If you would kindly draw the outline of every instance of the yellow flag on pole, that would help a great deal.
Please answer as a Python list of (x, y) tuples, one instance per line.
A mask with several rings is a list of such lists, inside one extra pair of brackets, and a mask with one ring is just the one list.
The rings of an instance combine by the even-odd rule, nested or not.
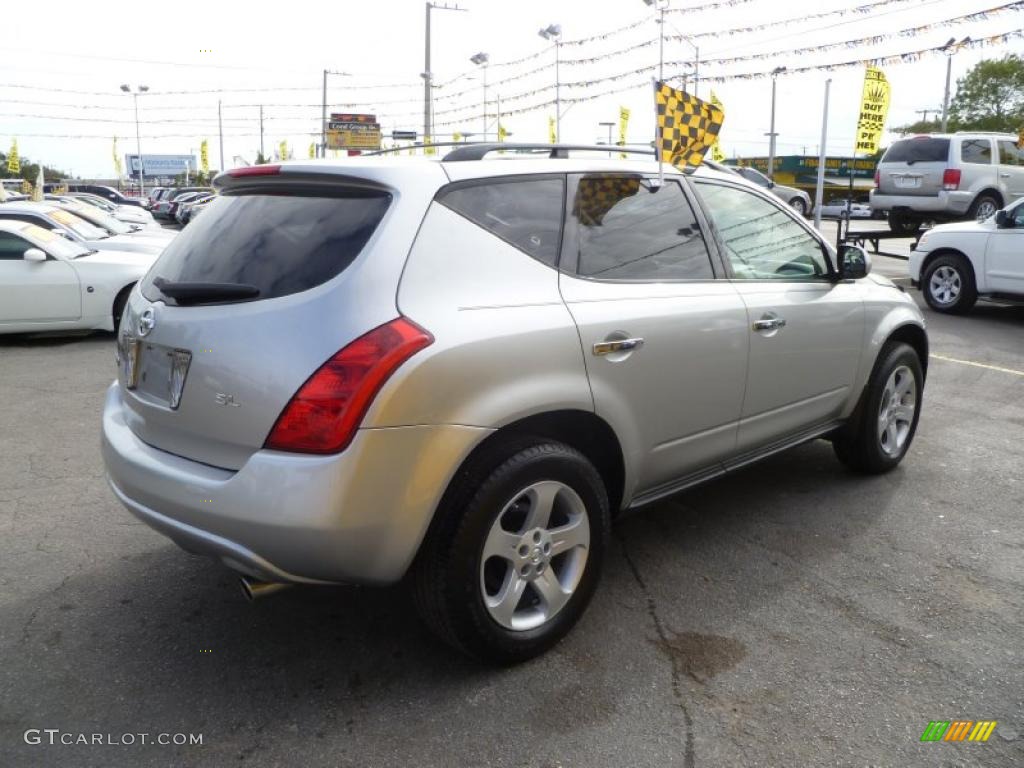
[(890, 101), (890, 85), (881, 69), (873, 67), (867, 67), (863, 86), (862, 99), (857, 128), (855, 154), (875, 154), (879, 149), (881, 142)]
[(554, 145), (557, 141), (556, 122), (554, 117), (549, 116), (548, 121), (549, 143)]
[(462, 134), (459, 132), (453, 132), (452, 137), (452, 141), (457, 143), (461, 141), (462, 139)]
[[(619, 131), (618, 144), (621, 146), (625, 146), (626, 142), (628, 123), (631, 115), (630, 109), (620, 106), (619, 115)], [(626, 153), (620, 153), (620, 158), (625, 159), (626, 157)]]
[(281, 160), (287, 160), (288, 158), (287, 140), (282, 140), (279, 145), (279, 156)]
[(201, 171), (205, 174), (209, 174), (209, 164), (208, 141), (203, 139), (200, 145), (200, 165)]
[(123, 174), (123, 168), (117, 145), (117, 137), (113, 136), (112, 155), (116, 178), (120, 179)]
[(716, 139), (724, 120), (724, 111), (719, 107), (713, 105), (683, 91), (677, 90), (662, 82), (655, 82), (655, 97), (657, 112), (657, 143), (659, 159), (672, 164), (681, 169), (700, 166), (706, 152)]
[(9, 173), (16, 174), (20, 173), (20, 159), (18, 151), (17, 140), (13, 138), (11, 146), (7, 159), (7, 170)]
[[(711, 147), (711, 160), (718, 162), (725, 162), (726, 158), (725, 153), (722, 151), (718, 135), (716, 135)], [(710, 91), (710, 101), (713, 106), (723, 110), (723, 106), (713, 90)]]
[(497, 137), (499, 142), (504, 142), (507, 136), (507, 132), (504, 126), (499, 123), (497, 129)]
[(311, 159), (315, 157), (316, 150), (315, 143), (310, 143), (308, 153), (308, 157)]

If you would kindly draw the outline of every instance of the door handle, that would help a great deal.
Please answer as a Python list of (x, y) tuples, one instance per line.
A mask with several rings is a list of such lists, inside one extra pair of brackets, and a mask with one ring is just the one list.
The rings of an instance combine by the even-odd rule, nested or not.
[(999, 174), (1001, 178), (1008, 178), (1010, 177), (1010, 173), (1001, 173)]
[(786, 326), (786, 319), (775, 316), (766, 315), (753, 323), (753, 330), (758, 331), (770, 331), (780, 329)]
[(595, 343), (592, 349), (594, 356), (601, 356), (617, 352), (636, 350), (644, 344), (644, 338), (628, 338), (626, 339), (611, 340)]

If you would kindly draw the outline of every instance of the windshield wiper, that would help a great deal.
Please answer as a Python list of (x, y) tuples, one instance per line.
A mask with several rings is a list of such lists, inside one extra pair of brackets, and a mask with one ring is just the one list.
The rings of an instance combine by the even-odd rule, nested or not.
[(183, 305), (231, 301), (238, 301), (255, 298), (260, 295), (260, 290), (255, 286), (249, 284), (233, 283), (198, 282), (187, 282), (169, 281), (161, 277), (157, 277), (151, 283), (163, 294), (175, 300), (179, 305)]

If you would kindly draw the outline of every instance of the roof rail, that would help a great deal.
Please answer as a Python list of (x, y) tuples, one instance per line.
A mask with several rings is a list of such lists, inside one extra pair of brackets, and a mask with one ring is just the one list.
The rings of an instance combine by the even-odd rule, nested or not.
[(983, 131), (967, 130), (965, 131), (956, 131), (953, 135), (973, 135), (996, 136), (1012, 136), (1012, 133), (1005, 131)]
[(444, 156), (443, 160), (447, 162), (481, 160), (489, 154), (498, 151), (539, 154), (544, 153), (551, 159), (568, 159), (570, 151), (616, 152), (646, 155), (653, 158), (655, 154), (653, 147), (633, 148), (623, 146), (604, 144), (589, 145), (526, 143), (504, 143), (461, 143), (453, 150)]

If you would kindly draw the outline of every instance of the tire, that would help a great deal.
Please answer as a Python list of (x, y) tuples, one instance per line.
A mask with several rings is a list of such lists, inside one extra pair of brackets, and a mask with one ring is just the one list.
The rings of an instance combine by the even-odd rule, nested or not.
[(794, 198), (788, 202), (790, 207), (801, 216), (805, 216), (807, 212), (807, 204), (800, 198)]
[(968, 211), (968, 216), (972, 219), (979, 221), (987, 219), (1002, 207), (1000, 201), (994, 195), (987, 193), (983, 193), (976, 198), (971, 205)]
[(125, 306), (134, 284), (132, 284), (123, 288), (117, 295), (113, 304), (112, 311), (114, 333), (116, 334), (119, 330), (119, 327)]
[(904, 211), (893, 210), (889, 212), (888, 223), (890, 230), (894, 233), (910, 236), (915, 234), (920, 230), (922, 223), (920, 219)]
[[(582, 615), (598, 584), (610, 530), (610, 514), (606, 490), (596, 469), (581, 453), (564, 444), (541, 438), (515, 438), (488, 449), (458, 473), (441, 504), (411, 572), (413, 595), (419, 614), (430, 629), (449, 644), (475, 658), (498, 664), (516, 664), (545, 652), (569, 632)], [(547, 525), (534, 525), (531, 516), (547, 508), (544, 499), (553, 500)], [(566, 546), (575, 543), (559, 554), (559, 542)]]
[(916, 431), (922, 403), (924, 377), (921, 362), (915, 350), (907, 344), (900, 342), (888, 342), (881, 351), (862, 398), (850, 421), (833, 439), (833, 448), (838, 459), (849, 468), (865, 474), (882, 474), (896, 467), (907, 453)]
[(977, 294), (973, 269), (966, 258), (958, 254), (951, 253), (938, 256), (929, 263), (922, 277), (921, 288), (926, 302), (934, 311), (951, 314), (963, 314), (969, 311), (977, 301)]

